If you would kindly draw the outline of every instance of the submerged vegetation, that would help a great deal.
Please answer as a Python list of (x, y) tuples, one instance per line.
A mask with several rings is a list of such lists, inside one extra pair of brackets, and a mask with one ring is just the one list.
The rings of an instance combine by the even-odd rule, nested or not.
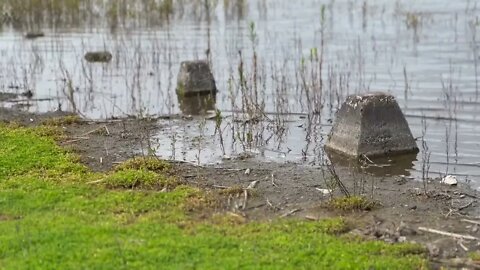
[[(128, 161), (107, 174), (94, 173), (71, 158), (69, 154), (57, 146), (52, 138), (38, 134), (34, 129), (5, 126), (0, 126), (0, 169), (0, 266), (7, 269), (56, 268), (149, 268), (154, 267), (211, 269), (220, 266), (225, 269), (238, 268), (256, 269), (261, 268), (342, 268), (409, 269), (426, 267), (422, 249), (412, 244), (389, 245), (385, 243), (357, 240), (342, 236), (348, 226), (343, 219), (328, 219), (316, 222), (309, 222), (294, 220), (283, 221), (238, 223), (227, 214), (218, 213), (207, 219), (198, 219), (190, 212), (199, 209), (191, 206), (208, 200), (206, 192), (187, 185), (171, 185), (168, 191), (150, 189), (168, 178), (167, 174), (172, 172), (170, 165), (153, 158), (139, 158)], [(106, 189), (99, 185), (91, 183), (103, 176), (114, 186), (134, 189)]]
[(246, 0), (240, 0), (142, 0), (127, 1), (105, 0), (27, 0), (23, 1), (9, 0), (0, 0), (0, 24), (12, 26), (21, 29), (34, 29), (40, 27), (72, 27), (103, 26), (107, 26), (113, 30), (120, 26), (130, 26), (145, 27), (161, 26), (168, 23), (174, 17), (181, 17), (187, 14), (191, 14), (198, 19), (208, 17), (218, 2), (222, 1), (226, 12), (231, 16), (242, 17), (245, 12)]

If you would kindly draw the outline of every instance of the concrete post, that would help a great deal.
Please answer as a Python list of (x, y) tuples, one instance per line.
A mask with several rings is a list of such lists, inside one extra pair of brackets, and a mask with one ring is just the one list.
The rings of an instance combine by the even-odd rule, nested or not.
[(177, 86), (176, 91), (179, 96), (185, 96), (201, 94), (215, 94), (217, 91), (214, 78), (209, 66), (206, 61), (185, 61), (181, 63), (180, 68), (177, 79)]
[(389, 156), (410, 153), (417, 153), (419, 150), (413, 137), (407, 122), (398, 104), (393, 96), (383, 93), (371, 93), (363, 95), (350, 95), (337, 113), (335, 121), (325, 146), (327, 150), (332, 150), (339, 153), (354, 157), (359, 157), (364, 155), (368, 157)]

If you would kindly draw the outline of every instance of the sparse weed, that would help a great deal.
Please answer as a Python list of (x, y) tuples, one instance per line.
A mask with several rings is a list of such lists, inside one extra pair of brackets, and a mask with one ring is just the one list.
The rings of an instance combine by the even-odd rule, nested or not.
[(333, 198), (327, 203), (327, 207), (328, 207), (335, 210), (348, 211), (369, 211), (376, 207), (378, 205), (374, 202), (369, 200), (364, 197), (360, 196), (351, 196), (349, 197), (339, 197)]
[(134, 170), (145, 170), (154, 172), (159, 173), (170, 173), (172, 169), (172, 165), (166, 161), (160, 159), (156, 157), (150, 156), (144, 157), (136, 157), (128, 160), (120, 164), (115, 167), (115, 171)]

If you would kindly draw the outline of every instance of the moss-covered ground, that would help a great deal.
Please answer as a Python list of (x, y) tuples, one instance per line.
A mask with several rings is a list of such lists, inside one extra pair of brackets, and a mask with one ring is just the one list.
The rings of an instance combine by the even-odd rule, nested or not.
[(380, 242), (366, 241), (344, 235), (348, 224), (341, 218), (318, 221), (284, 220), (244, 222), (233, 215), (219, 213), (200, 219), (192, 212), (202, 211), (202, 207), (191, 207), (203, 203), (208, 207), (208, 192), (183, 184), (169, 164), (149, 158), (130, 161), (107, 173), (94, 173), (78, 162), (78, 157), (57, 146), (54, 138), (56, 133), (48, 130), (7, 126), (3, 125), (0, 129), (0, 268), (5, 269), (252, 269), (421, 269), (427, 267), (422, 247), (410, 244), (392, 245)]

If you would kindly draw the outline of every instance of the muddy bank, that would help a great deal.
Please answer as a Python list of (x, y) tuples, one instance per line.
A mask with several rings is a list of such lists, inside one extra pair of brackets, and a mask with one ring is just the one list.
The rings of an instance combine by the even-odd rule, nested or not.
[[(340, 166), (336, 167), (336, 173), (350, 195), (362, 195), (376, 203), (372, 210), (344, 211), (332, 209), (326, 206), (330, 199), (345, 196), (339, 187), (333, 187), (333, 193), (328, 193), (327, 189), (332, 189), (332, 172), (324, 168), (300, 165), (296, 164), (262, 163), (250, 158), (225, 160), (221, 165), (199, 166), (194, 164), (172, 161), (179, 177), (190, 184), (206, 189), (221, 192), (226, 195), (223, 211), (229, 211), (241, 216), (247, 221), (280, 218), (292, 218), (314, 220), (335, 216), (344, 216), (351, 225), (351, 233), (367, 238), (390, 242), (399, 242), (410, 241), (422, 243), (428, 248), (433, 261), (464, 257), (471, 252), (478, 250), (480, 215), (478, 208), (479, 193), (465, 185), (453, 186), (441, 185), (438, 180), (432, 179), (426, 187), (421, 182), (398, 176), (386, 176), (380, 177), (365, 174)], [(103, 171), (133, 156), (148, 155), (151, 136), (158, 130), (164, 128), (157, 120), (117, 119), (106, 121), (94, 121), (82, 120), (68, 123), (56, 122), (65, 131), (66, 137), (59, 143), (65, 147), (71, 149), (80, 155), (84, 163), (94, 170)], [(7, 122), (15, 122), (29, 126), (39, 125), (52, 118), (60, 119), (65, 113), (54, 113), (38, 115), (9, 110), (1, 109), (0, 120)], [(426, 232), (427, 229), (433, 229), (458, 235), (442, 235), (438, 233)]]

